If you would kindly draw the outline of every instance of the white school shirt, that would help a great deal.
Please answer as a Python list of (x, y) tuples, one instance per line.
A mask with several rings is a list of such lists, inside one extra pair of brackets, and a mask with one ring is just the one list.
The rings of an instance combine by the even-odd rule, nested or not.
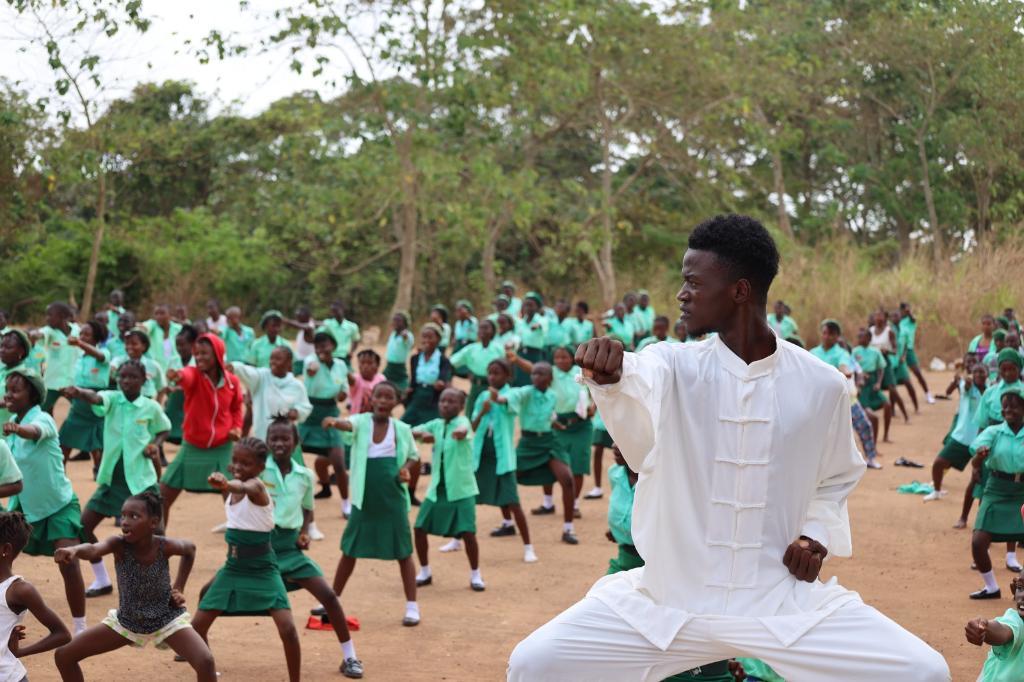
[(225, 314), (221, 314), (216, 320), (208, 316), (205, 320), (208, 332), (213, 334), (218, 335), (224, 330), (228, 328), (228, 321)]
[[(294, 345), (294, 351), (296, 359), (303, 360), (307, 357), (314, 354), (315, 350), (315, 344), (306, 341), (304, 335), (304, 330), (298, 330)], [(313, 325), (314, 331), (322, 324), (311, 318), (308, 323)]]
[(284, 377), (275, 377), (269, 368), (257, 368), (240, 362), (231, 363), (233, 372), (250, 392), (252, 397), (252, 420), (251, 435), (262, 440), (266, 440), (267, 431), (274, 416), (287, 414), (292, 408), (298, 413), (297, 423), (302, 424), (313, 411), (304, 384), (290, 372)]
[(846, 500), (866, 468), (854, 442), (845, 377), (793, 343), (778, 340), (775, 354), (748, 365), (717, 337), (693, 344), (652, 344), (639, 354), (625, 353), (621, 381), (604, 387), (586, 380), (606, 426), (631, 468), (638, 473), (631, 534), (646, 566), (603, 578), (589, 591), (653, 644), (664, 651), (690, 618), (708, 614), (755, 617), (786, 647), (839, 607), (860, 598), (835, 582), (799, 582), (781, 561), (788, 546), (802, 534), (819, 541), (835, 556), (851, 556), (852, 548)]
[(233, 504), (231, 500), (232, 495), (228, 494), (225, 500), (226, 527), (231, 529), (271, 533), (274, 528), (274, 506), (273, 499), (269, 498), (268, 504), (263, 506), (257, 506), (249, 499), (248, 495), (243, 495), (241, 500)]

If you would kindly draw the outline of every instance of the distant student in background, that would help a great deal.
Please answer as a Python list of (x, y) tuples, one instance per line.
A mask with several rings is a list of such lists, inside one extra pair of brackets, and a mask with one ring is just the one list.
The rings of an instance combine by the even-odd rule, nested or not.
[(680, 342), (685, 343), (689, 341), (688, 329), (685, 321), (679, 319), (673, 327), (674, 338)]
[(175, 354), (174, 345), (174, 339), (180, 331), (182, 324), (171, 319), (169, 307), (165, 304), (158, 304), (154, 309), (152, 319), (145, 321), (142, 326), (149, 338), (150, 344), (146, 354), (164, 371), (169, 367), (171, 361)]
[[(164, 390), (167, 396), (164, 406), (164, 410), (171, 424), (169, 433), (165, 441), (181, 445), (184, 416), (184, 394), (180, 387), (175, 384), (168, 384)], [(177, 356), (173, 359), (170, 368), (179, 371), (187, 366), (193, 365), (193, 347), (199, 337), (199, 333), (193, 325), (184, 325), (175, 340)], [(161, 464), (166, 465), (166, 460), (161, 449)]]
[(507, 313), (514, 318), (519, 317), (522, 307), (523, 301), (515, 295), (516, 287), (514, 283), (510, 280), (505, 280), (501, 286), (501, 292), (508, 300), (508, 306)]
[(548, 317), (548, 326), (545, 341), (545, 358), (550, 362), (557, 348), (571, 346), (571, 324), (569, 316), (570, 304), (566, 299), (558, 299), (555, 304), (554, 309), (545, 309), (546, 313), (551, 313)]
[(904, 359), (907, 366), (917, 379), (924, 392), (927, 404), (934, 404), (935, 399), (929, 389), (920, 367), (920, 363), (915, 352), (917, 321), (913, 314), (909, 303), (902, 301), (899, 305), (899, 313), (901, 318), (899, 323), (900, 331), (905, 335), (905, 354)]
[(108, 296), (108, 302), (104, 305), (104, 309), (107, 313), (108, 317), (108, 328), (112, 333), (118, 326), (118, 322), (121, 316), (125, 313), (123, 292), (118, 289), (113, 289)]
[[(291, 373), (292, 363), (292, 352), (290, 346), (279, 346), (272, 349), (268, 367), (257, 367), (242, 363), (230, 363), (229, 368), (240, 380), (252, 397), (252, 422), (250, 435), (260, 440), (265, 440), (268, 427), (275, 416), (284, 415), (297, 424), (304, 422), (313, 410), (304, 383)], [(297, 449), (295, 456), (297, 463), (302, 463), (301, 450)]]
[[(474, 310), (470, 301), (461, 298), (456, 304), (455, 314), (456, 318), (453, 331), (454, 337), (453, 351), (456, 352), (478, 340), (478, 328), (479, 322), (474, 315)], [(462, 374), (455, 373), (464, 378), (468, 377), (468, 370), (464, 369)]]
[(993, 343), (993, 335), (996, 329), (995, 318), (990, 314), (986, 314), (981, 317), (980, 322), (981, 333), (974, 337), (970, 342), (968, 346), (968, 352), (976, 354), (979, 359), (984, 358), (991, 348)]
[(209, 333), (220, 335), (222, 331), (228, 327), (228, 321), (226, 315), (222, 314), (220, 304), (217, 299), (209, 299), (206, 305), (207, 317), (205, 321), (206, 327), (206, 331)]
[(356, 323), (346, 318), (346, 310), (344, 304), (339, 300), (335, 300), (330, 307), (330, 315), (323, 320), (322, 325), (317, 331), (327, 331), (334, 337), (338, 344), (334, 356), (344, 360), (347, 366), (352, 366), (351, 352), (361, 338), (360, 328)]
[(306, 358), (315, 355), (314, 338), (318, 324), (312, 317), (311, 309), (305, 305), (299, 305), (295, 311), (295, 319), (284, 318), (282, 324), (296, 330), (293, 352), (293, 366), (292, 373), (299, 377), (302, 373)]
[(124, 335), (125, 349), (125, 355), (113, 359), (110, 364), (111, 377), (116, 377), (119, 367), (129, 360), (138, 360), (146, 370), (146, 381), (142, 389), (142, 395), (148, 398), (157, 399), (160, 393), (166, 386), (165, 372), (156, 361), (146, 353), (151, 346), (149, 336), (143, 328), (132, 328)]
[(73, 384), (76, 363), (80, 353), (79, 349), (69, 343), (70, 338), (77, 335), (79, 330), (78, 325), (73, 323), (73, 314), (70, 306), (62, 302), (53, 302), (46, 309), (46, 325), (39, 330), (41, 342), (45, 350), (45, 372), (43, 376), (46, 392), (42, 405), (42, 410), (52, 415), (55, 404), (60, 397), (60, 390)]
[(460, 369), (465, 369), (470, 382), (470, 390), (467, 402), (470, 410), (476, 403), (477, 396), (487, 388), (488, 382), (488, 366), (492, 360), (505, 358), (505, 348), (494, 339), (496, 329), (494, 321), (486, 319), (479, 322), (476, 331), (477, 340), (470, 343), (454, 353), (450, 359), (450, 363), (457, 375)]
[(768, 324), (775, 332), (778, 337), (782, 339), (787, 340), (799, 334), (798, 324), (786, 312), (787, 308), (786, 304), (781, 300), (777, 300), (774, 304), (772, 313), (768, 315)]
[[(33, 344), (26, 333), (19, 329), (8, 328), (0, 337), (0, 391), (4, 391), (8, 374), (14, 371), (28, 369), (27, 360)], [(12, 414), (7, 409), (4, 401), (0, 397), (0, 424), (9, 420)]]
[(852, 354), (861, 370), (861, 387), (858, 397), (859, 404), (865, 409), (871, 422), (874, 438), (877, 442), (879, 434), (878, 417), (873, 413), (881, 408), (883, 412), (884, 441), (888, 442), (893, 409), (891, 404), (881, 389), (885, 368), (885, 359), (879, 350), (871, 345), (871, 332), (865, 328), (860, 328), (857, 334), (858, 345), (853, 349)]
[(349, 414), (357, 414), (370, 411), (372, 390), (378, 384), (387, 380), (379, 371), (381, 360), (380, 356), (371, 349), (364, 349), (357, 354), (357, 372), (348, 374), (348, 380), (350, 389), (349, 396)]
[(911, 381), (909, 368), (906, 362), (906, 358), (908, 337), (906, 328), (901, 325), (900, 313), (893, 311), (890, 315), (890, 325), (897, 336), (896, 351), (893, 359), (894, 367), (894, 373), (897, 384), (905, 387), (910, 398), (916, 414), (920, 412), (916, 392)]
[(571, 335), (570, 342), (574, 349), (594, 337), (594, 323), (588, 318), (589, 314), (589, 306), (586, 301), (581, 300), (576, 303), (574, 310), (574, 317), (571, 321)]
[[(421, 328), (419, 352), (412, 355), (410, 359), (410, 374), (413, 384), (406, 390), (405, 405), (406, 409), (402, 417), (404, 423), (414, 427), (439, 417), (438, 405), (440, 394), (451, 383), (452, 369), (450, 362), (437, 348), (441, 338), (441, 329), (434, 323), (428, 323)], [(420, 473), (420, 462), (416, 461), (410, 467), (411, 478), (409, 484), (412, 504), (418, 506), (420, 502), (416, 495), (416, 488)]]
[(511, 318), (515, 316), (509, 312), (510, 298), (506, 295), (500, 292), (495, 298), (492, 303), (494, 311), (486, 318), (496, 322), (499, 316), (503, 314), (509, 314)]
[[(290, 343), (281, 334), (283, 323), (283, 314), (277, 310), (268, 310), (261, 317), (259, 325), (264, 334), (256, 339), (250, 345), (248, 355), (245, 362), (250, 365), (257, 368), (270, 368), (271, 354), (278, 348), (287, 348), (291, 357), (292, 352)], [(293, 367), (289, 366), (287, 371), (291, 372)]]
[(667, 317), (663, 316), (658, 316), (653, 320), (652, 327), (652, 334), (640, 341), (637, 345), (636, 352), (640, 352), (644, 348), (651, 344), (659, 342), (678, 343), (678, 339), (669, 335), (669, 321)]
[(641, 339), (645, 338), (652, 333), (654, 322), (656, 315), (654, 308), (650, 303), (650, 296), (648, 290), (640, 289), (637, 293), (637, 303), (634, 309), (634, 317), (640, 324), (640, 330), (636, 334), (641, 335)]
[(386, 364), (383, 374), (386, 379), (396, 385), (400, 390), (404, 391), (409, 387), (408, 360), (415, 343), (414, 334), (409, 330), (410, 322), (409, 314), (404, 311), (397, 311), (392, 317), (392, 330), (388, 337), (386, 347)]
[(452, 341), (452, 331), (451, 326), (448, 321), (449, 317), (449, 312), (446, 306), (440, 304), (436, 304), (431, 308), (430, 315), (431, 322), (439, 326), (441, 330), (441, 339), (437, 347), (443, 355), (447, 355), (447, 350)]
[(520, 340), (516, 332), (515, 322), (511, 316), (507, 314), (500, 314), (496, 319), (498, 333), (494, 340), (506, 350), (511, 349), (518, 350), (520, 346)]
[(879, 310), (872, 314), (872, 325), (869, 329), (872, 335), (871, 345), (882, 353), (886, 360), (886, 367), (884, 371), (881, 388), (887, 392), (891, 404), (902, 412), (905, 421), (909, 423), (909, 415), (897, 389), (897, 383), (895, 373), (898, 357), (896, 356), (897, 342), (895, 331), (889, 323), (887, 313), (883, 310)]
[(125, 334), (130, 330), (135, 327), (135, 315), (129, 311), (126, 311), (117, 317), (117, 322), (109, 325), (109, 335), (106, 343), (106, 347), (110, 354), (112, 363), (115, 359), (121, 358), (126, 355), (125, 346)]
[[(555, 406), (556, 420), (552, 422), (555, 438), (569, 456), (569, 463), (574, 482), (574, 518), (580, 518), (579, 500), (585, 476), (590, 474), (591, 452), (593, 429), (591, 419), (597, 408), (590, 399), (588, 390), (575, 380), (582, 371), (573, 363), (573, 356), (567, 347), (559, 347), (554, 354), (552, 390), (556, 396)], [(542, 487), (545, 498), (552, 496), (553, 488), (551, 484)]]
[(623, 343), (627, 350), (633, 349), (635, 331), (631, 322), (626, 315), (626, 307), (624, 303), (620, 302), (615, 304), (612, 316), (605, 319), (604, 324), (606, 335)]
[[(90, 320), (81, 325), (78, 337), (68, 338), (68, 343), (82, 351), (76, 363), (72, 385), (92, 390), (103, 390), (108, 387), (110, 379), (110, 353), (100, 345), (106, 340), (107, 330), (98, 321)], [(95, 414), (89, 404), (63, 393), (71, 402), (71, 408), (59, 431), (59, 439), (66, 462), (73, 448), (81, 452), (74, 460), (92, 459), (94, 468), (99, 467), (99, 455), (103, 448), (104, 419)]]
[(953, 429), (946, 438), (942, 448), (934, 460), (932, 468), (933, 484), (933, 492), (923, 497), (926, 503), (944, 498), (948, 491), (941, 489), (945, 472), (951, 467), (963, 472), (971, 459), (970, 446), (979, 432), (976, 415), (987, 387), (987, 372), (982, 365), (974, 365), (971, 371), (965, 379), (958, 371), (947, 389), (947, 396), (955, 390), (959, 392), (959, 405)]
[(226, 356), (227, 362), (244, 362), (248, 358), (251, 346), (255, 338), (255, 334), (253, 328), (241, 323), (242, 316), (241, 309), (236, 306), (227, 308), (225, 315), (227, 322), (226, 326), (218, 333), (224, 342), (226, 349)]
[[(177, 304), (174, 308), (174, 312), (171, 317), (171, 320), (182, 325), (191, 325), (192, 321), (189, 315), (187, 306), (183, 304)], [(205, 326), (205, 323), (201, 319), (196, 323), (201, 326)]]
[[(536, 363), (544, 360), (544, 352), (548, 321), (541, 312), (543, 301), (539, 294), (531, 291), (524, 296), (521, 313), (521, 317), (516, 323), (516, 333), (520, 341), (518, 355), (530, 363)], [(530, 385), (530, 375), (517, 365), (514, 369), (516, 374), (513, 383), (516, 387)]]
[(336, 429), (323, 429), (322, 422), (327, 417), (340, 417), (338, 402), (346, 399), (349, 388), (348, 379), (348, 369), (342, 360), (332, 357), (337, 344), (332, 337), (323, 331), (314, 336), (315, 354), (306, 358), (304, 364), (303, 380), (312, 410), (307, 418), (299, 425), (298, 432), (303, 451), (316, 454), (315, 469), (322, 489), (316, 495), (317, 499), (331, 498), (330, 479), (330, 466), (334, 469), (336, 482), (342, 499), (343, 506), (348, 507), (348, 482), (344, 459), (344, 449), (341, 435)]

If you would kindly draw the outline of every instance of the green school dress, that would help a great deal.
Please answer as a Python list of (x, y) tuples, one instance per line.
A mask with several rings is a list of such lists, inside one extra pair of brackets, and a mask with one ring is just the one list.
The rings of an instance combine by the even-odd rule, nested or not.
[(150, 358), (160, 367), (161, 373), (171, 366), (172, 359), (177, 356), (174, 343), (183, 326), (179, 323), (170, 320), (166, 334), (154, 318), (144, 322), (143, 326), (150, 340), (150, 346), (145, 356)]
[(171, 443), (180, 445), (182, 441), (183, 435), (182, 429), (184, 417), (184, 392), (180, 390), (172, 390), (167, 396), (164, 407), (164, 411), (168, 418), (171, 425), (169, 434), (166, 440)]
[(415, 356), (415, 364), (411, 396), (405, 402), (406, 408), (401, 421), (413, 426), (418, 425), (439, 417), (438, 407), (439, 393), (432, 384), (440, 379), (444, 379), (442, 368), (448, 366), (448, 362), (439, 351), (435, 350), (428, 360), (422, 352)]
[[(472, 343), (477, 341), (478, 335), (478, 321), (476, 317), (472, 316), (465, 320), (456, 320), (453, 326), (453, 343), (452, 350), (456, 353)], [(462, 378), (469, 378), (471, 375), (470, 370), (464, 366), (456, 368), (453, 363), (454, 374)]]
[(10, 499), (9, 511), (21, 511), (32, 526), (32, 532), (23, 552), (31, 556), (53, 556), (54, 542), (61, 539), (80, 540), (81, 532), (79, 501), (65, 472), (63, 456), (60, 448), (56, 426), (52, 417), (37, 404), (27, 412), (19, 423), (38, 427), (41, 436), (35, 441), (11, 435), (7, 440), (15, 462), (29, 484), (17, 495)]
[[(430, 433), (434, 438), (433, 464), (435, 473), (416, 518), (414, 527), (429, 534), (447, 537), (461, 537), (464, 533), (476, 533), (475, 503), (478, 489), (473, 469), (474, 463), (473, 443), (468, 434), (471, 427), (470, 421), (463, 415), (448, 421), (439, 418), (416, 427), (413, 432)], [(466, 438), (457, 441), (452, 434), (459, 429), (467, 430)]]
[(413, 548), (408, 516), (410, 505), (407, 485), (398, 481), (398, 472), (408, 459), (417, 459), (418, 456), (409, 426), (391, 417), (385, 440), (376, 445), (386, 456), (370, 456), (373, 428), (372, 413), (359, 413), (350, 419), (353, 426), (350, 484), (352, 511), (341, 539), (341, 550), (344, 555), (356, 558), (372, 558), (386, 560), (400, 560), (412, 555)]
[(581, 344), (594, 338), (594, 326), (592, 321), (588, 319), (573, 318), (567, 320), (570, 337), (570, 343), (574, 350)]
[(253, 328), (245, 325), (240, 325), (240, 331), (237, 331), (229, 326), (227, 326), (220, 330), (220, 335), (225, 344), (226, 362), (245, 362), (249, 355), (250, 348), (255, 338), (255, 334)]
[(119, 515), (123, 504), (128, 497), (146, 491), (158, 493), (157, 476), (153, 462), (142, 453), (158, 434), (170, 430), (170, 421), (158, 403), (141, 395), (131, 402), (121, 391), (100, 391), (99, 395), (102, 403), (90, 407), (94, 412), (104, 418), (103, 455), (97, 475), (97, 489), (87, 503), (87, 508), (107, 517)]
[(388, 337), (385, 356), (386, 364), (383, 374), (387, 380), (395, 384), (399, 389), (404, 391), (409, 386), (409, 375), (407, 369), (407, 361), (414, 345), (414, 337), (408, 329), (399, 334), (393, 330)]
[[(348, 393), (348, 368), (343, 360), (334, 359), (332, 366), (328, 368), (318, 361), (315, 355), (310, 355), (303, 360), (302, 377), (312, 410), (309, 416), (298, 428), (302, 451), (309, 452), (325, 457), (331, 448), (343, 448), (342, 433), (336, 429), (326, 429), (321, 426), (325, 417), (337, 417), (341, 414), (337, 402), (337, 396), (342, 392)], [(311, 366), (317, 366), (317, 371), (312, 377), (308, 373)]]
[(635, 330), (630, 320), (626, 316), (622, 319), (615, 317), (605, 320), (606, 332), (606, 336), (621, 341), (628, 350), (633, 348)]
[(317, 332), (326, 331), (334, 337), (337, 343), (334, 353), (334, 357), (344, 359), (346, 363), (351, 365), (350, 356), (353, 348), (361, 337), (359, 326), (353, 321), (346, 319), (339, 321), (334, 317), (323, 320), (321, 326), (317, 328)]
[(271, 543), (271, 535), (274, 527), (272, 502), (264, 507), (257, 507), (246, 497), (233, 504), (230, 494), (225, 501), (228, 526), (225, 535), (228, 551), (225, 563), (216, 573), (206, 593), (201, 598), (198, 609), (206, 611), (220, 611), (224, 616), (266, 615), (269, 610), (290, 609), (286, 590)]
[(1008, 644), (991, 647), (977, 682), (1017, 682), (1024, 679), (1024, 622), (1016, 608), (1010, 608), (1002, 615), (994, 620), (1010, 628), (1013, 635), (1012, 639)]
[(298, 547), (297, 543), (303, 523), (303, 511), (313, 511), (314, 475), (308, 468), (291, 463), (291, 470), (286, 475), (282, 473), (276, 461), (271, 456), (261, 477), (274, 503), (274, 528), (271, 534), (271, 544), (277, 561), (278, 569), (289, 592), (300, 588), (298, 581), (323, 576), (323, 572), (317, 563)]
[(990, 447), (990, 453), (982, 466), (989, 471), (974, 528), (991, 533), (993, 542), (1024, 541), (1024, 522), (1021, 515), (1021, 509), (1024, 504), (1024, 483), (1004, 479), (1000, 474), (1016, 474), (1024, 472), (1024, 427), (1016, 434), (1004, 423), (986, 428), (971, 444), (970, 451), (973, 455), (982, 447)]
[[(517, 318), (514, 332), (519, 339), (520, 345), (517, 352), (519, 356), (532, 363), (540, 362), (545, 360), (545, 339), (547, 332), (548, 320), (541, 314), (536, 314), (529, 320)], [(516, 387), (526, 386), (530, 384), (530, 374), (517, 366), (514, 367), (512, 384)]]
[(908, 367), (912, 368), (919, 366), (919, 362), (915, 352), (915, 346), (917, 322), (908, 316), (901, 319), (898, 326), (899, 326), (900, 333), (904, 335), (906, 352), (905, 361)]
[(219, 446), (211, 448), (202, 448), (183, 440), (180, 448), (163, 473), (160, 482), (172, 488), (201, 493), (220, 493), (208, 484), (207, 479), (216, 470), (228, 477), (232, 477), (229, 468), (233, 444), (230, 440)]
[(893, 356), (894, 370), (894, 378), (897, 383), (902, 383), (909, 382), (910, 378), (910, 372), (905, 357), (907, 338), (905, 330), (901, 327), (897, 327), (896, 331), (897, 339), (897, 347), (895, 355)]
[(858, 395), (858, 401), (864, 407), (871, 410), (881, 409), (889, 400), (880, 388), (876, 389), (876, 385), (885, 367), (885, 360), (880, 351), (870, 346), (856, 346), (851, 353), (865, 376), (864, 384), (860, 389)]
[[(71, 407), (67, 417), (60, 429), (59, 438), (62, 446), (86, 452), (93, 452), (103, 448), (103, 417), (95, 413), (90, 404), (79, 398), (71, 400)], [(100, 349), (103, 356), (102, 360), (83, 353), (76, 362), (74, 381), (75, 386), (96, 391), (106, 389), (109, 383), (110, 367), (110, 358), (108, 350)]]
[(485, 346), (480, 342), (472, 342), (454, 353), (449, 360), (454, 370), (466, 369), (471, 385), (466, 404), (471, 408), (475, 406), (478, 394), (487, 389), (487, 367), (493, 360), (505, 358), (504, 346), (493, 339)]
[(943, 447), (937, 456), (948, 462), (959, 471), (963, 471), (972, 458), (969, 446), (977, 436), (979, 430), (976, 423), (976, 412), (980, 406), (983, 395), (975, 385), (962, 378), (959, 385), (960, 400), (958, 410), (947, 438), (943, 442)]
[[(489, 411), (481, 417), (483, 405), (489, 398), (489, 393), (482, 393), (477, 397), (472, 410), (472, 419), (481, 418), (473, 438), (474, 465), (478, 492), (476, 503), (502, 507), (519, 503), (516, 475), (516, 455), (513, 440), (515, 417), (508, 412), (507, 404), (491, 403)], [(498, 395), (506, 395), (511, 388), (503, 386)]]
[[(4, 439), (0, 437), (0, 485), (6, 485), (23, 480), (23, 476), (14, 459), (12, 452)], [(0, 511), (4, 511), (3, 503), (0, 503)]]
[(590, 475), (591, 449), (593, 434), (593, 425), (589, 418), (579, 416), (576, 410), (583, 405), (589, 405), (589, 397), (585, 388), (576, 382), (575, 377), (581, 373), (580, 367), (574, 366), (566, 373), (556, 367), (552, 367), (553, 381), (551, 389), (555, 394), (555, 408), (558, 423), (566, 428), (562, 430), (554, 430), (555, 438), (568, 455), (571, 470), (574, 475)]
[(39, 330), (42, 334), (41, 342), (45, 349), (45, 371), (43, 375), (44, 385), (48, 393), (70, 386), (74, 384), (76, 363), (82, 352), (79, 348), (69, 345), (68, 338), (77, 336), (79, 329), (77, 324), (71, 323), (68, 335), (59, 329), (45, 326)]
[(568, 454), (552, 432), (551, 421), (556, 399), (552, 389), (542, 392), (531, 385), (512, 389), (505, 395), (510, 413), (519, 415), (521, 428), (521, 437), (516, 449), (517, 479), (521, 485), (545, 485), (554, 483), (556, 480), (547, 463), (552, 459), (557, 459), (570, 466)]
[(592, 445), (611, 449), (614, 445), (614, 440), (606, 429), (603, 420), (598, 409), (595, 414), (592, 420), (593, 430)]

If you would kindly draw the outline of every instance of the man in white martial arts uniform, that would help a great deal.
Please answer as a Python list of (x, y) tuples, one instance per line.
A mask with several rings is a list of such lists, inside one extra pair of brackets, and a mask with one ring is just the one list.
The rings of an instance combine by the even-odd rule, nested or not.
[(653, 344), (638, 354), (624, 353), (622, 344), (606, 337), (581, 345), (576, 356), (610, 434), (638, 476), (631, 534), (646, 566), (600, 579), (584, 598), (518, 644), (510, 659), (508, 677), (512, 682), (657, 680), (718, 660), (744, 656), (762, 659), (789, 681), (946, 682), (951, 676), (943, 656), (833, 580), (823, 584), (817, 577), (825, 555), (851, 556), (852, 547), (846, 500), (866, 468), (852, 435), (849, 395), (842, 375), (801, 348), (777, 338), (764, 321), (768, 289), (778, 270), (778, 251), (768, 232), (755, 219), (734, 215), (711, 218), (693, 230), (683, 262), (679, 307), (693, 337), (718, 331), (717, 336), (695, 344)]

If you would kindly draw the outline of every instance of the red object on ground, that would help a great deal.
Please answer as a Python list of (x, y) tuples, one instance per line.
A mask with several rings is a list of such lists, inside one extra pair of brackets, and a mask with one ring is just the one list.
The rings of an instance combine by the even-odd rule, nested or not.
[[(314, 616), (310, 615), (308, 619), (306, 629), (328, 631), (334, 631), (328, 616)], [(353, 616), (347, 616), (346, 621), (349, 631), (356, 631), (360, 630), (360, 622), (358, 618)]]

